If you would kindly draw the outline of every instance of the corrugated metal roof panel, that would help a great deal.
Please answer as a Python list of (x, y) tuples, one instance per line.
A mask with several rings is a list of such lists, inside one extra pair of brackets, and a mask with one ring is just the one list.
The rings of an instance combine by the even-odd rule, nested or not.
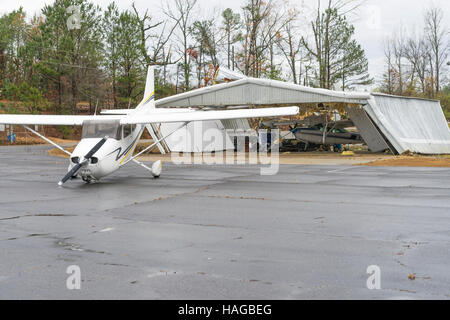
[(378, 152), (390, 149), (389, 146), (384, 139), (382, 135), (372, 122), (364, 109), (360, 107), (347, 107), (346, 110), (349, 115), (351, 119), (358, 129), (364, 141), (372, 152)]
[(263, 79), (246, 78), (241, 80), (193, 90), (188, 92), (165, 98), (156, 101), (156, 107), (187, 107), (210, 106), (228, 106), (248, 104), (257, 105), (292, 104), (296, 103), (335, 102), (364, 103), (371, 95), (364, 93), (357, 93), (341, 92), (322, 89), (311, 88), (279, 81)]
[(364, 108), (368, 113), (389, 141), (399, 153), (403, 153), (407, 151), (424, 154), (450, 154), (450, 131), (439, 101), (409, 98), (376, 94)]

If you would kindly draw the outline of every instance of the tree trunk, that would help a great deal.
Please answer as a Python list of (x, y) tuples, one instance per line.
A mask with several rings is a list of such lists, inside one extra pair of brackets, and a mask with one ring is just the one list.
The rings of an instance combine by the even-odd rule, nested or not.
[(73, 76), (72, 79), (72, 114), (76, 114), (77, 95), (77, 84), (75, 76)]
[(62, 88), (61, 81), (61, 77), (59, 74), (58, 79), (58, 98), (57, 113), (61, 113), (62, 105)]
[(227, 41), (228, 42), (227, 45), (228, 45), (227, 52), (228, 58), (227, 56), (228, 60), (228, 69), (230, 69), (230, 58), (231, 42), (231, 34), (228, 30)]
[(116, 109), (118, 108), (117, 95), (116, 78), (116, 68), (115, 61), (113, 61), (112, 76), (113, 74), (112, 81), (113, 99), (114, 108)]

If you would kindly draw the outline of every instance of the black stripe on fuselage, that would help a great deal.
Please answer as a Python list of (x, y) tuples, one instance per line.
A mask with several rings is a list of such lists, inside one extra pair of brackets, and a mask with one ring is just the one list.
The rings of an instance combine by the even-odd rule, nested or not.
[(108, 156), (116, 152), (117, 152), (117, 155), (115, 161), (118, 161), (121, 157), (129, 152), (135, 143), (139, 138), (141, 134), (144, 129), (145, 128), (142, 128), (137, 136), (129, 146), (122, 152), (122, 147), (120, 147), (116, 149), (109, 154), (106, 156)]

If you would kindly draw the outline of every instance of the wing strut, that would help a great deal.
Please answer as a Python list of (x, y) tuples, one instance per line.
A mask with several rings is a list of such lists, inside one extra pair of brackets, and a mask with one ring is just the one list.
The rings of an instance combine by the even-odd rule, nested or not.
[(41, 138), (47, 142), (51, 144), (60, 150), (64, 152), (70, 156), (71, 156), (71, 153), (66, 150), (54, 142), (42, 135), (38, 132), (25, 125), (23, 125), (24, 128), (30, 131)]
[(157, 144), (159, 143), (170, 136), (177, 131), (186, 126), (189, 122), (188, 120), (187, 122), (185, 122), (179, 127), (171, 132), (165, 136), (159, 139), (155, 142), (149, 146), (132, 157), (120, 166), (124, 166), (125, 165), (139, 156), (152, 148)]
[[(157, 134), (152, 125), (153, 124), (148, 124), (145, 126), (148, 131), (150, 134), (154, 142), (155, 141), (158, 139), (158, 138)], [(159, 143), (158, 142), (157, 146), (161, 154), (166, 154), (166, 152), (163, 146)]]

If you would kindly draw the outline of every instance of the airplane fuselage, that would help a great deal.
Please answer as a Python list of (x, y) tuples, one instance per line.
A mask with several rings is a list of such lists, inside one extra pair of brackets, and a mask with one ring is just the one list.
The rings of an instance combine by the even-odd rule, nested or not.
[(132, 128), (126, 128), (117, 124), (117, 133), (113, 138), (108, 135), (103, 136), (101, 132), (93, 133), (98, 135), (98, 138), (85, 133), (87, 128), (83, 127), (83, 136), (85, 136), (79, 143), (74, 150), (70, 158), (69, 170), (77, 164), (86, 161), (84, 157), (98, 142), (107, 136), (106, 140), (102, 147), (83, 165), (78, 173), (84, 181), (98, 180), (115, 172), (131, 158), (138, 142), (144, 130), (144, 126), (140, 125), (133, 126)]

